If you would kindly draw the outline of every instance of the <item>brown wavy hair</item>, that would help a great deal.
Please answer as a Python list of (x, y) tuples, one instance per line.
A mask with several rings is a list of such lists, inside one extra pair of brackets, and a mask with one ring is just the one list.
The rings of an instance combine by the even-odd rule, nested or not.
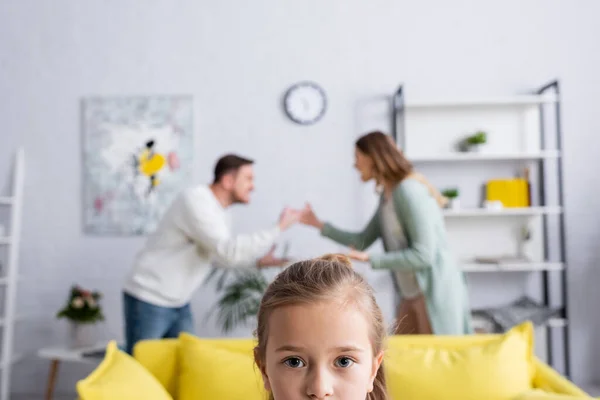
[[(350, 261), (346, 256), (338, 254), (328, 254), (318, 258), (301, 261), (293, 264), (280, 273), (267, 289), (262, 299), (258, 314), (258, 323), (256, 333), (258, 343), (254, 351), (255, 361), (258, 367), (265, 365), (265, 358), (270, 315), (276, 309), (283, 306), (298, 304), (310, 304), (322, 301), (346, 301), (356, 303), (369, 321), (371, 326), (371, 342), (373, 354), (378, 354), (383, 349), (386, 336), (384, 321), (381, 310), (377, 304), (372, 288), (364, 278), (353, 269)], [(382, 363), (374, 380), (373, 391), (368, 394), (367, 400), (389, 400)], [(274, 400), (271, 392), (269, 399)]]
[(376, 179), (380, 185), (386, 182), (396, 184), (402, 181), (413, 172), (413, 166), (404, 156), (401, 150), (399, 150), (391, 137), (380, 131), (374, 131), (361, 136), (355, 143), (356, 147), (373, 161)]

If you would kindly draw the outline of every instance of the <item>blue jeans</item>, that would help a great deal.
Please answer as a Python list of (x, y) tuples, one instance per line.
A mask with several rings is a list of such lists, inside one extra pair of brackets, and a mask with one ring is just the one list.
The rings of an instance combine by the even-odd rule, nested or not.
[(181, 307), (173, 308), (164, 307), (153, 305), (138, 299), (124, 292), (124, 311), (125, 333), (126, 344), (125, 345), (125, 351), (131, 355), (135, 344), (139, 341), (149, 339), (174, 338), (178, 337), (180, 332), (186, 332), (193, 333), (193, 320), (190, 305), (187, 304)]

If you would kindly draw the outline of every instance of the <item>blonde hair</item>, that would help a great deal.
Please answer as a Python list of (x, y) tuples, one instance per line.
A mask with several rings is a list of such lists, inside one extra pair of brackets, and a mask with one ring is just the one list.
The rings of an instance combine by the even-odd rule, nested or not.
[[(310, 304), (322, 301), (334, 300), (348, 303), (352, 302), (356, 303), (369, 321), (371, 328), (371, 346), (374, 354), (379, 354), (384, 345), (386, 334), (382, 312), (377, 304), (372, 288), (362, 276), (353, 270), (351, 262), (347, 257), (337, 254), (328, 254), (318, 258), (301, 261), (293, 264), (280, 273), (268, 287), (262, 299), (258, 313), (258, 323), (256, 333), (258, 343), (254, 352), (256, 364), (260, 367), (265, 365), (265, 357), (269, 325), (269, 317), (275, 309), (285, 306), (299, 304)], [(381, 365), (374, 380), (373, 391), (367, 395), (367, 400), (388, 400), (383, 365)], [(273, 400), (272, 393), (269, 400)]]
[(378, 183), (382, 184), (381, 180), (396, 184), (408, 178), (418, 181), (426, 187), (430, 194), (442, 209), (448, 203), (448, 199), (441, 194), (423, 175), (415, 171), (413, 166), (400, 149), (399, 150), (392, 138), (384, 133), (379, 131), (374, 131), (361, 136), (355, 143), (356, 147), (373, 161), (373, 166)]

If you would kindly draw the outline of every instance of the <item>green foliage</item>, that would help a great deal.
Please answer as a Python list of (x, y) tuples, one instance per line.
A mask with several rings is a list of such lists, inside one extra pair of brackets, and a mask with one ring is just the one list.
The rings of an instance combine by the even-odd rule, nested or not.
[(482, 131), (478, 131), (478, 132), (471, 136), (467, 138), (467, 143), (470, 145), (476, 145), (483, 144), (487, 142), (487, 137), (486, 133)]
[(104, 320), (104, 316), (99, 303), (101, 296), (100, 292), (84, 290), (78, 286), (73, 286), (70, 291), (68, 299), (66, 304), (56, 315), (57, 318), (66, 318), (77, 323), (93, 323)]
[[(218, 311), (217, 321), (220, 326), (223, 333), (227, 333), (233, 330), (237, 325), (244, 324), (257, 315), (262, 297), (268, 285), (268, 281), (259, 270), (251, 269), (238, 269), (216, 268), (210, 272), (205, 283), (217, 278), (217, 290), (221, 292), (215, 307), (211, 312)], [(229, 276), (234, 278), (228, 282)]]
[(459, 195), (459, 190), (455, 188), (450, 188), (452, 189), (447, 189), (443, 191), (442, 190), (442, 195), (448, 198), (453, 199), (458, 197)]

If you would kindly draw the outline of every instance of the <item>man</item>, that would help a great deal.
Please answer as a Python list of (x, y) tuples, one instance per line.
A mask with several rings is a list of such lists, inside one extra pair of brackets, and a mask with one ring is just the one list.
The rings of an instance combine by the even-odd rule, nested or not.
[(267, 229), (251, 234), (232, 236), (230, 218), (226, 209), (237, 203), (248, 204), (254, 187), (253, 160), (230, 154), (219, 159), (214, 170), (214, 179), (211, 185), (203, 185), (186, 190), (178, 196), (163, 217), (156, 230), (148, 239), (144, 247), (135, 260), (134, 266), (124, 285), (124, 302), (126, 350), (130, 355), (136, 342), (143, 339), (177, 337), (181, 331), (193, 332), (193, 321), (189, 303), (194, 292), (206, 276), (212, 265), (234, 268), (243, 267), (265, 267), (281, 265), (286, 261), (273, 256), (274, 243), (279, 233), (299, 221), (300, 211), (284, 209), (280, 216), (278, 223)]

